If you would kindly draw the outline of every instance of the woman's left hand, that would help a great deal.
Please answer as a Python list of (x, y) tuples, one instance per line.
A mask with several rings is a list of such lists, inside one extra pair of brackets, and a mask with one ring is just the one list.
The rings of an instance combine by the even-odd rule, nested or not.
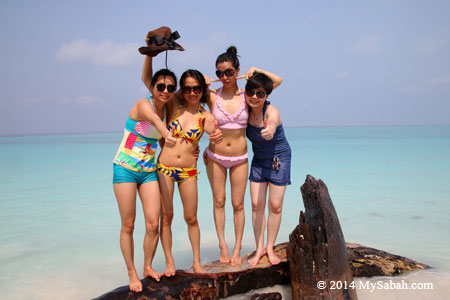
[(219, 128), (218, 130), (218, 124), (217, 120), (214, 120), (214, 131), (209, 135), (209, 139), (211, 143), (215, 144), (219, 144), (222, 142), (223, 138), (222, 132)]
[(193, 155), (196, 161), (198, 161), (200, 150), (200, 148), (197, 144), (197, 148), (194, 150)]
[(268, 122), (266, 118), (264, 121), (264, 127), (261, 131), (261, 135), (265, 140), (269, 140), (273, 139), (274, 132), (273, 131), (271, 128), (272, 127), (268, 125)]

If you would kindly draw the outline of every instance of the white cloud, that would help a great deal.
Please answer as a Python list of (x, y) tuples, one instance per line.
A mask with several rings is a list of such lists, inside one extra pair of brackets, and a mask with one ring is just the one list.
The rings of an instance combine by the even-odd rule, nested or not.
[(104, 103), (104, 101), (98, 97), (86, 95), (85, 95), (75, 98), (76, 102), (86, 105), (100, 105)]
[(448, 74), (444, 74), (438, 77), (437, 77), (423, 81), (424, 82), (415, 83), (405, 86), (402, 90), (403, 93), (412, 94), (423, 93), (428, 92), (432, 90), (441, 86), (450, 85), (450, 73)]
[(119, 44), (109, 40), (98, 42), (94, 42), (83, 39), (78, 39), (62, 45), (57, 54), (57, 58), (62, 61), (79, 62), (85, 62), (97, 65), (120, 66), (129, 64), (140, 58), (140, 56), (137, 50), (139, 45), (135, 43)]
[(343, 79), (349, 76), (349, 72), (343, 71), (344, 72), (340, 72), (335, 75), (336, 78), (339, 79)]
[(358, 41), (349, 47), (349, 50), (352, 52), (364, 54), (377, 54), (381, 52), (382, 52), (381, 40), (379, 36), (377, 35), (370, 35), (372, 36), (367, 36), (362, 38)]

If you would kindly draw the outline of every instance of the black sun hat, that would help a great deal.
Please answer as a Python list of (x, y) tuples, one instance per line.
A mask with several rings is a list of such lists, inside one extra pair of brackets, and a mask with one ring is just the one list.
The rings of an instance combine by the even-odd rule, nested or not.
[(159, 28), (148, 32), (146, 40), (148, 46), (142, 47), (138, 49), (141, 54), (151, 56), (153, 57), (162, 52), (166, 50), (175, 50), (184, 51), (184, 48), (179, 44), (175, 42), (180, 36), (177, 31), (172, 33), (171, 28), (164, 26)]

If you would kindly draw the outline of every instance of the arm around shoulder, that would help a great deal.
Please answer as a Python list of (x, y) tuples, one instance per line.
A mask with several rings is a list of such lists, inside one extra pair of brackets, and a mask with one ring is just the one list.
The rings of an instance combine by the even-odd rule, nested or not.
[(211, 134), (216, 130), (215, 125), (215, 118), (211, 113), (204, 111), (203, 114), (203, 121), (204, 131), (208, 134), (210, 135)]
[(147, 98), (141, 98), (137, 103), (137, 113), (138, 119), (147, 121), (148, 122), (152, 124), (165, 139), (168, 136), (169, 132), (166, 126), (159, 116), (156, 114), (152, 106), (148, 100)]

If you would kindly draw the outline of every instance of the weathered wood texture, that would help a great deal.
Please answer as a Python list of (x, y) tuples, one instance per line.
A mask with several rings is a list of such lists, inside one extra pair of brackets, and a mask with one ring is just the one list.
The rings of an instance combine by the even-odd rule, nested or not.
[(269, 263), (267, 256), (263, 257), (256, 267), (252, 268), (247, 262), (248, 257), (253, 253), (243, 256), (243, 263), (239, 266), (234, 266), (216, 261), (203, 265), (207, 273), (201, 274), (195, 274), (191, 269), (185, 270), (178, 270), (175, 276), (170, 278), (162, 277), (160, 283), (150, 279), (143, 279), (143, 291), (139, 293), (130, 292), (128, 286), (122, 287), (96, 298), (98, 300), (114, 300), (125, 299), (129, 300), (162, 299), (166, 300), (175, 299), (218, 299), (246, 292), (253, 289), (257, 289), (278, 284), (290, 284), (289, 271), (286, 255), (286, 244), (282, 244), (275, 247), (275, 253), (280, 257), (282, 261), (279, 265), (273, 266)]
[(260, 294), (258, 293), (251, 295), (250, 300), (281, 300), (282, 298), (281, 294), (277, 292), (274, 292), (270, 293), (266, 293)]
[[(310, 189), (302, 191), (310, 201), (305, 202), (305, 214), (301, 213), (300, 223), (291, 235), (294, 240), (289, 243), (299, 242), (288, 261), (287, 242), (275, 246), (275, 252), (281, 259), (281, 264), (272, 267), (265, 255), (254, 269), (246, 261), (253, 253), (245, 255), (241, 266), (233, 266), (216, 261), (203, 265), (207, 273), (203, 274), (194, 274), (191, 269), (187, 270), (178, 270), (175, 277), (168, 278), (163, 277), (159, 283), (150, 278), (142, 280), (144, 290), (140, 293), (130, 292), (128, 286), (118, 288), (95, 299), (98, 300), (132, 300), (161, 299), (165, 300), (176, 299), (217, 299), (247, 292), (251, 290), (281, 284), (287, 284), (294, 280), (304, 280), (311, 289), (316, 287), (316, 280), (351, 280), (342, 258), (350, 263), (351, 271), (354, 277), (389, 276), (401, 274), (408, 271), (427, 269), (426, 265), (411, 260), (407, 258), (357, 244), (343, 244), (343, 235), (325, 185), (319, 184), (319, 189), (314, 192)], [(313, 197), (322, 197), (326, 196), (320, 201)], [(267, 297), (279, 297), (276, 295), (267, 295)], [(332, 299), (326, 296), (319, 299)], [(302, 299), (298, 297), (293, 295), (293, 299)], [(317, 299), (307, 297), (303, 299)], [(314, 202), (320, 202), (319, 206)]]
[(380, 250), (352, 243), (347, 243), (347, 256), (349, 260), (352, 273), (354, 277), (390, 276), (398, 275), (409, 271), (429, 269), (429, 266), (412, 260), (408, 258), (393, 254)]
[[(249, 271), (250, 266), (245, 263), (240, 267), (232, 267), (217, 261), (205, 264), (205, 269), (213, 274), (196, 276), (188, 271), (177, 271), (177, 276), (170, 278), (163, 277), (159, 283), (149, 279), (142, 280), (144, 291), (140, 293), (132, 293), (127, 286), (120, 287), (97, 298), (97, 300), (120, 300), (124, 299), (131, 300), (156, 299), (202, 299), (195, 296), (200, 296), (204, 293), (208, 293), (212, 297), (203, 299), (219, 299), (225, 295), (229, 296), (239, 293), (244, 293), (252, 289), (270, 286), (277, 284), (285, 284), (290, 283), (289, 274), (289, 266), (287, 260), (287, 243), (283, 243), (276, 246), (276, 254), (282, 258), (281, 264), (277, 266), (270, 266), (266, 256), (261, 259), (258, 272)], [(422, 270), (430, 267), (407, 258), (357, 244), (347, 243), (347, 252), (353, 276), (358, 277), (384, 276), (392, 276), (415, 270)], [(246, 273), (244, 280), (238, 279), (242, 273)], [(235, 281), (241, 281), (237, 287), (232, 286)], [(247, 254), (244, 260), (253, 254)], [(269, 282), (266, 278), (271, 277)]]
[[(353, 278), (347, 257), (345, 241), (337, 215), (326, 186), (324, 182), (308, 175), (304, 184), (301, 189), (305, 209), (305, 213), (301, 212), (299, 224), (289, 236), (288, 255), (293, 299), (333, 299), (337, 300), (346, 299), (355, 300), (357, 296), (355, 289), (331, 289), (329, 281), (352, 282)], [(321, 281), (326, 281), (324, 289), (319, 289), (317, 283)]]

